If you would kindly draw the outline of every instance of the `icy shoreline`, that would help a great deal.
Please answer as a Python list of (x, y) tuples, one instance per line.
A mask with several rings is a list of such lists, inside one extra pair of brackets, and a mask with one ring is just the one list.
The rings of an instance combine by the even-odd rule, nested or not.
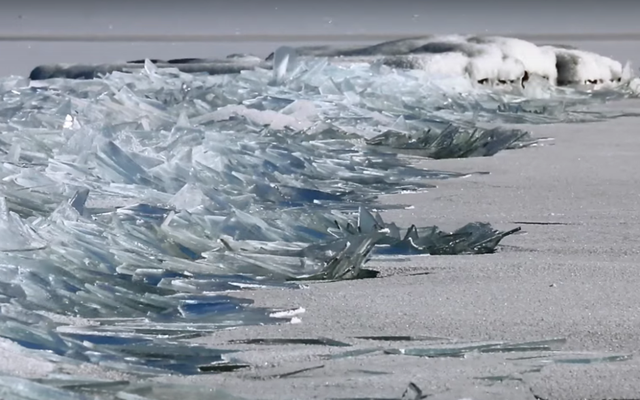
[[(30, 82), (21, 78), (7, 78), (2, 82), (5, 122), (2, 137), (3, 253), (1, 335), (29, 348), (45, 350), (57, 363), (86, 362), (143, 376), (172, 372), (191, 374), (246, 367), (242, 361), (227, 358), (227, 352), (204, 347), (190, 348), (185, 340), (232, 326), (274, 323), (273, 310), (250, 307), (250, 302), (226, 296), (219, 292), (274, 284), (288, 286), (287, 279), (315, 278), (332, 279), (356, 278), (376, 246), (394, 254), (450, 254), (491, 252), (514, 225), (500, 232), (476, 223), (450, 235), (432, 227), (402, 230), (359, 208), (359, 204), (387, 208), (375, 202), (378, 195), (426, 189), (429, 181), (470, 175), (418, 169), (396, 153), (406, 152), (432, 158), (490, 156), (504, 149), (531, 146), (538, 141), (517, 128), (481, 128), (480, 123), (543, 123), (606, 120), (626, 113), (590, 112), (588, 106), (635, 95), (629, 80), (614, 88), (593, 92), (539, 85), (510, 93), (477, 88), (464, 79), (433, 80), (425, 71), (395, 71), (385, 66), (357, 65), (349, 68), (320, 60), (309, 63), (288, 61), (277, 71), (255, 70), (232, 76), (196, 76), (159, 68), (148, 61), (137, 74), (115, 73), (103, 80)], [(40, 315), (44, 312), (92, 319), (99, 324), (70, 330), (62, 322)]]

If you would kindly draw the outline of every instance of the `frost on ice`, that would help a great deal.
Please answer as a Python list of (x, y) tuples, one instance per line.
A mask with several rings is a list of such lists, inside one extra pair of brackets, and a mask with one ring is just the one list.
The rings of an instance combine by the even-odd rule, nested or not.
[[(323, 58), (336, 65), (352, 65), (356, 63), (377, 64), (399, 69), (416, 70), (440, 77), (465, 77), (471, 82), (491, 87), (537, 86), (537, 81), (541, 80), (553, 86), (615, 87), (632, 79), (633, 75), (629, 64), (625, 65), (618, 61), (592, 52), (562, 45), (538, 45), (521, 39), (495, 36), (455, 35), (430, 35), (421, 37), (405, 38), (371, 45), (349, 46), (307, 46), (295, 48), (280, 47), (264, 60), (252, 55), (232, 54), (223, 59), (192, 58), (165, 60), (152, 60), (157, 66), (176, 68), (185, 73), (227, 74), (256, 69), (274, 69), (274, 82), (280, 82), (288, 66), (299, 60)], [(30, 74), (31, 79), (38, 80), (54, 78), (90, 79), (114, 72), (138, 70), (145, 67), (145, 59), (98, 65), (41, 65), (33, 69)]]
[[(401, 153), (433, 158), (484, 156), (537, 143), (526, 131), (499, 125), (503, 123), (541, 123), (603, 119), (610, 114), (581, 111), (587, 105), (630, 95), (629, 85), (595, 92), (553, 87), (543, 82), (507, 92), (476, 87), (462, 77), (435, 78), (427, 72), (397, 70), (382, 64), (337, 65), (325, 59), (300, 60), (283, 48), (274, 70), (258, 69), (225, 75), (187, 74), (176, 69), (160, 69), (149, 61), (136, 73), (114, 72), (103, 79), (76, 81), (61, 79), (36, 82), (14, 77), (0, 80), (0, 321), (0, 335), (30, 349), (46, 350), (47, 357), (64, 362), (90, 362), (139, 374), (179, 373), (190, 374), (240, 366), (227, 352), (190, 346), (179, 340), (224, 328), (278, 322), (271, 311), (252, 307), (248, 301), (224, 295), (225, 291), (277, 285), (295, 287), (295, 281), (354, 279), (377, 275), (363, 266), (375, 254), (477, 254), (493, 252), (501, 240), (518, 229), (502, 232), (482, 223), (471, 223), (451, 233), (432, 227), (398, 227), (370, 210), (378, 195), (429, 188), (428, 180), (460, 177), (458, 173), (417, 169)], [(91, 324), (71, 327), (56, 316), (84, 318)]]

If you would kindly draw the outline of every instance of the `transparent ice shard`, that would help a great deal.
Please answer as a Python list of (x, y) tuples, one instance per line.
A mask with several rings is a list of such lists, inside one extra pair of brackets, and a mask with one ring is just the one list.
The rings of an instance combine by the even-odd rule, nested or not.
[(169, 400), (179, 398), (187, 400), (243, 400), (240, 398), (222, 390), (194, 385), (169, 384), (156, 382), (144, 382), (138, 383), (126, 381), (113, 381), (92, 379), (62, 375), (55, 375), (50, 377), (33, 381), (14, 377), (4, 376), (0, 377), (0, 391), (3, 399), (12, 400), (40, 399), (45, 398), (55, 399), (90, 400), (112, 400), (116, 399), (123, 400), (127, 399), (134, 400)]
[(340, 347), (347, 347), (351, 346), (350, 344), (343, 342), (327, 338), (316, 338), (312, 339), (302, 338), (252, 338), (254, 339), (238, 340), (234, 340), (229, 343), (257, 344), (274, 345), (296, 344), (309, 345), (320, 345)]
[(634, 357), (630, 354), (585, 354), (576, 353), (572, 354), (561, 355), (542, 360), (542, 365), (549, 364), (589, 364), (600, 363), (621, 362), (628, 361)]
[(9, 210), (6, 200), (0, 197), (0, 251), (5, 252), (26, 252), (41, 249), (47, 244), (43, 240), (17, 215)]
[(295, 68), (296, 54), (294, 49), (286, 46), (282, 46), (277, 49), (274, 53), (274, 65), (273, 69), (274, 73), (274, 83), (278, 84), (282, 83), (284, 78), (287, 73), (291, 71)]
[(517, 228), (507, 231), (497, 231), (488, 224), (484, 223), (471, 223), (451, 233), (443, 232), (436, 227), (418, 228), (412, 225), (402, 236), (400, 229), (394, 224), (386, 224), (379, 215), (375, 216), (365, 209), (361, 207), (359, 211), (358, 225), (352, 225), (348, 222), (344, 227), (339, 225), (340, 231), (350, 235), (357, 235), (378, 230), (379, 235), (376, 244), (382, 245), (375, 250), (377, 254), (429, 254), (433, 255), (456, 254), (463, 254), (467, 253), (478, 254), (490, 253), (494, 251), (502, 239), (521, 230)]
[(393, 336), (387, 335), (378, 335), (374, 336), (356, 336), (355, 338), (364, 340), (385, 341), (393, 342), (394, 341), (439, 341), (448, 340), (445, 338), (429, 336), (413, 336), (391, 335)]
[(46, 398), (53, 400), (61, 400), (65, 399), (74, 400), (88, 400), (93, 397), (87, 394), (75, 393), (65, 390), (19, 378), (6, 376), (0, 376), (0, 397), (7, 400), (34, 400)]
[(553, 339), (535, 342), (513, 343), (498, 343), (476, 344), (465, 346), (450, 346), (446, 347), (442, 346), (427, 348), (397, 349), (387, 349), (384, 353), (391, 354), (404, 355), (433, 358), (442, 357), (463, 357), (467, 354), (472, 352), (485, 353), (506, 353), (519, 352), (552, 351), (565, 343), (566, 339)]
[(335, 354), (327, 355), (322, 358), (332, 360), (338, 359), (356, 357), (360, 356), (367, 355), (382, 351), (382, 348), (367, 348), (363, 349), (360, 349), (347, 351)]
[(406, 134), (395, 131), (388, 131), (366, 141), (368, 145), (384, 146), (410, 154), (437, 159), (447, 158), (484, 157), (494, 155), (502, 150), (517, 146), (530, 138), (529, 133), (525, 131), (496, 128), (486, 130), (477, 128), (465, 131), (460, 127), (451, 125), (440, 132), (433, 133), (429, 130), (417, 135)]

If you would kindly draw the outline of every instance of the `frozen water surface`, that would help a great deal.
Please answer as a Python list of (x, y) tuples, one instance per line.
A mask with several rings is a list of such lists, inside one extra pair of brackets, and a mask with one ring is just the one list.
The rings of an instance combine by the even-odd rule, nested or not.
[[(296, 310), (265, 310), (224, 292), (267, 287), (299, 287), (298, 281), (356, 279), (377, 276), (363, 265), (378, 254), (480, 254), (494, 252), (502, 238), (519, 230), (501, 231), (474, 221), (451, 233), (427, 226), (399, 227), (380, 218), (377, 195), (427, 189), (430, 181), (460, 177), (460, 173), (417, 169), (405, 155), (435, 158), (486, 156), (539, 143), (529, 133), (512, 127), (519, 123), (585, 122), (621, 116), (596, 107), (602, 103), (636, 95), (637, 81), (629, 73), (617, 84), (598, 89), (562, 88), (533, 80), (525, 87), (487, 88), (461, 77), (444, 77), (420, 70), (400, 70), (378, 63), (335, 64), (321, 58), (298, 59), (285, 47), (275, 54), (275, 67), (224, 75), (188, 74), (175, 69), (160, 69), (148, 61), (134, 73), (115, 72), (100, 79), (81, 81), (56, 79), (34, 82), (16, 76), (0, 79), (0, 335), (55, 363), (91, 363), (141, 377), (162, 375), (214, 373), (249, 367), (233, 349), (217, 350), (189, 344), (184, 340), (230, 327), (296, 321)], [(178, 398), (235, 398), (228, 394), (175, 386), (55, 379), (36, 382), (6, 376), (0, 380), (0, 392), (6, 398)], [(467, 353), (548, 351), (546, 342), (513, 345), (481, 345), (458, 349), (407, 349), (388, 353), (432, 357), (460, 356)], [(62, 317), (81, 317), (87, 324), (69, 327)]]

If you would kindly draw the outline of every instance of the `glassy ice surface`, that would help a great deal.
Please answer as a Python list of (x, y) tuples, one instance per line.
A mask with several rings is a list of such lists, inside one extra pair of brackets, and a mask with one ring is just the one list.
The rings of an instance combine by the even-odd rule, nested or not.
[[(493, 252), (504, 237), (519, 230), (497, 231), (487, 224), (473, 222), (453, 232), (443, 232), (436, 227), (399, 227), (369, 210), (379, 195), (427, 188), (429, 179), (456, 178), (460, 173), (416, 169), (401, 153), (435, 158), (489, 156), (505, 149), (525, 147), (537, 142), (528, 133), (495, 123), (546, 123), (562, 121), (587, 121), (612, 117), (604, 112), (582, 111), (585, 106), (634, 95), (632, 81), (621, 82), (618, 88), (594, 92), (546, 87), (506, 90), (479, 89), (463, 79), (438, 78), (416, 71), (398, 71), (377, 64), (331, 65), (325, 60), (299, 61), (284, 52), (273, 70), (258, 69), (231, 75), (191, 75), (146, 63), (143, 70), (131, 74), (117, 72), (95, 81), (54, 80), (34, 82), (15, 76), (0, 81), (0, 336), (61, 362), (89, 362), (143, 376), (167, 373), (199, 374), (245, 367), (232, 353), (189, 345), (181, 340), (225, 328), (287, 321), (291, 316), (249, 306), (251, 302), (223, 294), (227, 291), (274, 286), (296, 287), (295, 281), (355, 279), (377, 275), (362, 266), (377, 254), (479, 254)], [(6, 377), (0, 383), (5, 398), (66, 398), (61, 385), (32, 382)], [(165, 398), (167, 393), (187, 399), (178, 387), (170, 391), (140, 388), (118, 398)], [(92, 323), (70, 327), (42, 313), (83, 318)], [(233, 398), (219, 392), (205, 398)], [(401, 354), (431, 355), (418, 349)], [(485, 351), (509, 351), (498, 346)]]

